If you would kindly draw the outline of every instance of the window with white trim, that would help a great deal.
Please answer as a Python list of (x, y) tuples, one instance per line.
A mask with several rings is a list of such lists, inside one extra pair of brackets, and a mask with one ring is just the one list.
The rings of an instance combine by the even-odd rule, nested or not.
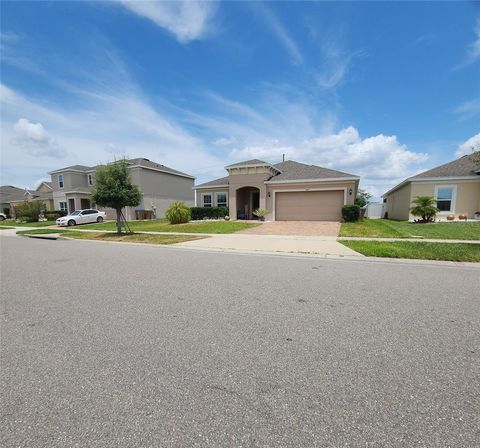
[(68, 207), (67, 202), (59, 202), (59, 206), (61, 211), (68, 211)]
[(225, 192), (220, 192), (216, 193), (216, 204), (219, 208), (221, 206), (223, 207), (227, 207), (228, 205), (227, 193)]
[(454, 208), (455, 186), (436, 186), (436, 195), (437, 207), (440, 212), (454, 212)]
[(92, 186), (90, 185), (93, 185), (93, 178), (92, 174), (89, 174), (87, 175), (88, 185)]
[(212, 195), (210, 194), (204, 194), (202, 197), (202, 201), (203, 207), (212, 207)]
[(61, 175), (58, 175), (58, 187), (60, 188), (64, 188), (64, 178), (63, 174), (59, 174)]

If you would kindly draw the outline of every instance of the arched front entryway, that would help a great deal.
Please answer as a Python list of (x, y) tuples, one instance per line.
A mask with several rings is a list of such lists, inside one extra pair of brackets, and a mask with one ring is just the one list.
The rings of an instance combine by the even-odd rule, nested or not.
[(237, 219), (257, 219), (253, 212), (259, 208), (260, 208), (260, 189), (256, 187), (247, 186), (237, 189), (236, 193)]

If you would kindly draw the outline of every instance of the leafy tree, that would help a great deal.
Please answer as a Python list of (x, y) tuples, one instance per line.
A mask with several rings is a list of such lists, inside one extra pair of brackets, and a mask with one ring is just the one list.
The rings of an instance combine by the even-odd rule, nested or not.
[(175, 224), (186, 223), (190, 221), (191, 215), (191, 211), (189, 207), (185, 203), (181, 202), (173, 202), (168, 208), (166, 212), (166, 217), (171, 224)]
[(434, 197), (430, 196), (417, 196), (413, 202), (414, 206), (410, 210), (412, 215), (415, 216), (421, 217), (420, 222), (425, 223), (432, 222), (436, 215), (439, 210), (436, 206), (436, 201)]
[(372, 196), (373, 195), (364, 190), (359, 189), (354, 203), (360, 207), (362, 207), (366, 206), (369, 200)]
[(117, 232), (118, 234), (122, 233), (121, 227), (121, 212), (124, 207), (129, 206), (135, 207), (140, 203), (142, 195), (137, 185), (133, 184), (128, 173), (127, 163), (125, 158), (105, 166), (99, 167), (94, 174), (95, 181), (91, 196), (93, 202), (102, 207), (108, 207), (116, 210)]

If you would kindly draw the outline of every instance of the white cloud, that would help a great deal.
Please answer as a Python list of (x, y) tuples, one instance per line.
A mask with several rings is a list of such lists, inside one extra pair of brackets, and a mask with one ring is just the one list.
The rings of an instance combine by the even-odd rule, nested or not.
[(215, 2), (211, 1), (178, 0), (174, 1), (151, 1), (119, 0), (127, 9), (136, 14), (152, 21), (157, 25), (173, 33), (179, 42), (186, 43), (193, 40), (205, 38), (212, 30), (213, 25), (212, 21), (215, 14), (216, 6)]
[[(115, 156), (144, 157), (196, 176), (198, 167), (202, 167), (201, 173), (205, 178), (219, 174), (218, 166), (224, 166), (223, 161), (208, 152), (202, 140), (194, 136), (173, 119), (164, 115), (153, 107), (133, 86), (119, 91), (112, 86), (108, 93), (88, 90), (75, 90), (76, 101), (68, 104), (82, 104), (82, 106), (69, 109), (62, 108), (53, 103), (49, 104), (30, 99), (4, 85), (0, 85), (0, 105), (2, 109), (1, 140), (1, 166), (2, 182), (23, 185), (31, 185), (32, 179), (37, 179), (53, 169), (72, 164), (92, 165), (109, 161)], [(61, 142), (61, 147), (68, 149), (68, 155), (60, 165), (47, 157), (55, 142)]]
[(11, 141), (12, 144), (21, 148), (21, 149), (34, 156), (42, 156), (54, 158), (63, 158), (67, 156), (66, 150), (60, 146), (56, 140), (52, 137), (49, 134), (41, 123), (34, 123), (25, 118), (20, 118), (13, 126), (13, 137)]
[(222, 137), (217, 139), (212, 142), (214, 145), (221, 146), (227, 146), (232, 144), (236, 141), (234, 137), (230, 136), (231, 137)]
[(264, 20), (272, 32), (288, 52), (294, 64), (303, 64), (303, 56), (295, 42), (286, 29), (273, 12), (261, 3), (254, 3), (253, 6), (255, 10)]
[(475, 151), (479, 151), (480, 149), (480, 133), (478, 133), (470, 138), (464, 142), (458, 145), (455, 155), (459, 157), (470, 154), (475, 150)]

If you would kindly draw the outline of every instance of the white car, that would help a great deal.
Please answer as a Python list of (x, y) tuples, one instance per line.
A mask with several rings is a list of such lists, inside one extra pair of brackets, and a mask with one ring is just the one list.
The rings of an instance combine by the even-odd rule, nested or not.
[(68, 215), (61, 217), (56, 220), (56, 226), (74, 226), (79, 224), (92, 223), (98, 222), (99, 223), (103, 222), (106, 216), (106, 213), (95, 209), (87, 209), (83, 210), (77, 210)]
[(4, 213), (0, 213), (0, 221), (2, 221), (6, 219), (7, 219), (7, 217)]

